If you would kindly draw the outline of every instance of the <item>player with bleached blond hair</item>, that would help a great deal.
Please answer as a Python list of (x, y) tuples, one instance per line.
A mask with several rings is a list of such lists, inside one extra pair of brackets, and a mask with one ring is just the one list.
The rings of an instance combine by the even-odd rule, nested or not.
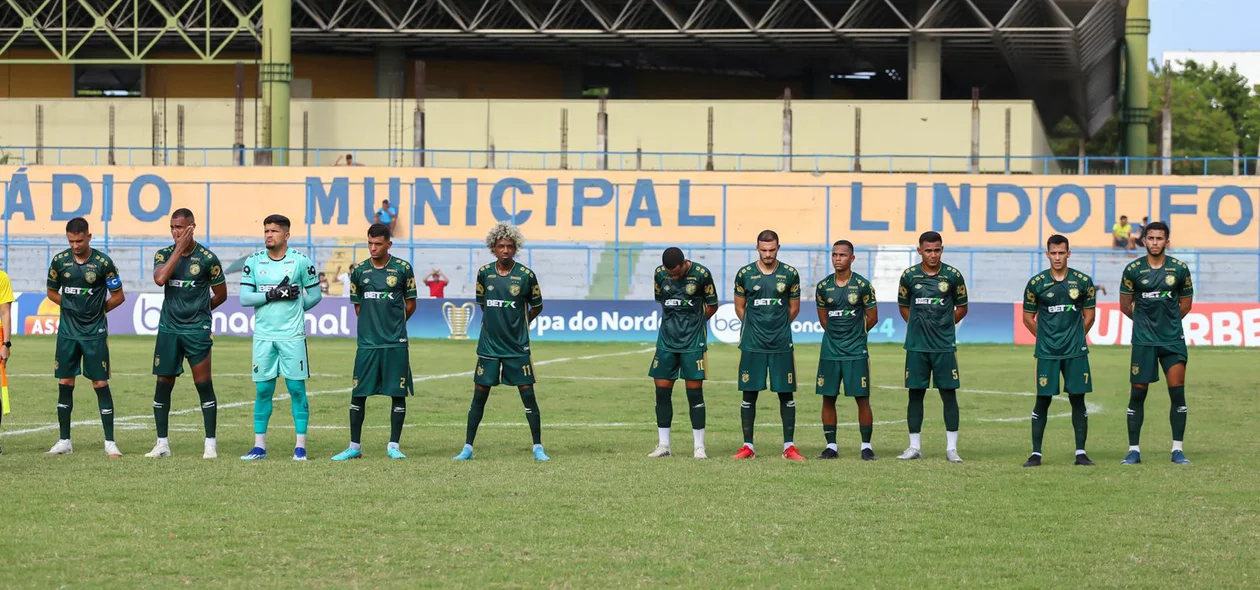
[(525, 241), (518, 227), (500, 222), (492, 228), (485, 239), (486, 247), (496, 256), (496, 261), (479, 268), (476, 281), (476, 301), (482, 310), (483, 318), (478, 342), (473, 397), (469, 410), (465, 445), (455, 460), (473, 459), (473, 443), (492, 387), (501, 384), (518, 387), (533, 440), (532, 454), (535, 460), (549, 461), (541, 443), (541, 425), (539, 409), (533, 386), (535, 382), (530, 350), (529, 325), (542, 311), (543, 302), (540, 287), (534, 272), (514, 259)]

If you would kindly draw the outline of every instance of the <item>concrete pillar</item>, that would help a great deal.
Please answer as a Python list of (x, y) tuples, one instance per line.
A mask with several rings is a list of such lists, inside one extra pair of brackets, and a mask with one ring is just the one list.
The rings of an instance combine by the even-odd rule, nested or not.
[(1127, 9), (1124, 107), (1121, 113), (1121, 122), (1124, 127), (1124, 154), (1129, 157), (1148, 157), (1149, 88), (1147, 71), (1148, 39), (1150, 27), (1148, 0), (1129, 0)]
[[(915, 34), (911, 36), (909, 43), (908, 76), (908, 99), (913, 100), (941, 100), (941, 68), (942, 44), (940, 39)], [(935, 2), (931, 0), (919, 0), (915, 5), (912, 23), (919, 22)]]
[(405, 72), (407, 61), (405, 52), (401, 47), (385, 46), (378, 46), (375, 53), (375, 98), (405, 98)]
[(290, 86), (293, 76), (290, 33), (291, 15), (291, 0), (263, 0), (263, 61), (260, 72), (264, 110), (268, 115), (268, 145), (271, 149), (271, 164), (276, 165), (287, 165), (290, 140)]

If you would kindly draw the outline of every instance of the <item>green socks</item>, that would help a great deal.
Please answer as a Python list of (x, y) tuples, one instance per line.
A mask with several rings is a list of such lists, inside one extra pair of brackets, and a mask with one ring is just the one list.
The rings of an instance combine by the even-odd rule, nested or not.
[(302, 436), (307, 434), (309, 418), (309, 407), (306, 394), (305, 381), (299, 380), (293, 380), (285, 379), (286, 388), (291, 398), (292, 408), (292, 414), (294, 421), (296, 434)]
[(1179, 442), (1183, 441), (1188, 414), (1188, 409), (1186, 405), (1185, 390), (1184, 386), (1169, 387), (1169, 391), (1171, 403), (1169, 417), (1172, 431), (1172, 440)]
[(534, 445), (541, 445), (541, 423), (539, 407), (537, 403), (535, 394), (532, 386), (525, 386), (520, 389), (521, 400), (524, 406), (526, 417)]
[(390, 442), (395, 444), (399, 443), (406, 416), (406, 397), (391, 397), (392, 403), (390, 424), (391, 424)]
[(655, 408), (658, 428), (670, 428), (672, 423), (673, 410), (672, 403), (672, 388), (655, 387), (656, 401)]
[(485, 406), (490, 393), (488, 389), (484, 390), (478, 387), (474, 387), (474, 393), (468, 414), (468, 419), (466, 433), (466, 444), (471, 446), (474, 442), (479, 424), (483, 417)]
[(926, 393), (926, 389), (910, 389), (907, 410), (907, 419), (908, 429), (910, 434), (917, 434), (921, 432), (924, 415), (924, 401)]
[(59, 384), (58, 388), (59, 392), (58, 395), (57, 412), (60, 429), (60, 439), (65, 440), (69, 440), (71, 435), (71, 417), (73, 406), (73, 395), (74, 385)]
[(866, 444), (870, 444), (871, 439), (873, 432), (873, 424), (866, 425), (860, 425), (859, 428), (861, 436), (862, 442)]
[(164, 439), (168, 437), (169, 416), (172, 392), (174, 387), (174, 383), (168, 383), (161, 380), (157, 380), (153, 402), (153, 413), (155, 420), (157, 437)]
[(959, 430), (960, 412), (955, 389), (941, 389), (939, 391), (943, 405), (945, 428), (946, 432), (956, 432)]
[(1129, 446), (1138, 446), (1144, 417), (1144, 404), (1147, 394), (1147, 389), (1131, 386), (1130, 397), (1127, 414), (1127, 421), (1129, 440)]
[(352, 397), (349, 408), (350, 414), (350, 440), (353, 445), (359, 445), (361, 441), (362, 428), (364, 423), (367, 397)]
[(276, 387), (275, 379), (263, 382), (256, 382), (256, 398), (254, 406), (254, 430), (255, 434), (266, 434), (269, 421), (272, 414), (273, 402), (273, 398)]
[(703, 394), (703, 388), (692, 389), (688, 388), (686, 391), (688, 401), (690, 418), (694, 430), (705, 430), (706, 420), (705, 406)]
[(783, 434), (785, 443), (794, 442), (794, 435), (796, 411), (793, 393), (787, 392), (779, 392), (781, 418), (783, 425)]
[(95, 388), (104, 434), (105, 441), (114, 441), (114, 412), (112, 395), (109, 386), (106, 385), (99, 388)]
[(1088, 429), (1088, 416), (1085, 403), (1084, 394), (1078, 395), (1069, 395), (1072, 411), (1072, 421), (1075, 437), (1076, 449), (1079, 451), (1084, 451), (1086, 442)]
[(754, 426), (756, 414), (756, 404), (758, 396), (758, 392), (752, 391), (744, 391), (741, 405), (741, 420), (744, 439), (745, 444), (752, 445), (754, 436)]
[(1053, 398), (1050, 396), (1038, 396), (1036, 400), (1034, 409), (1031, 416), (1032, 422), (1032, 452), (1037, 454), (1041, 453), (1044, 434), (1048, 420), (1048, 412)]
[(203, 416), (203, 420), (206, 438), (211, 439), (216, 438), (217, 420), (217, 400), (215, 395), (212, 380), (200, 383), (195, 383), (195, 387), (198, 394)]

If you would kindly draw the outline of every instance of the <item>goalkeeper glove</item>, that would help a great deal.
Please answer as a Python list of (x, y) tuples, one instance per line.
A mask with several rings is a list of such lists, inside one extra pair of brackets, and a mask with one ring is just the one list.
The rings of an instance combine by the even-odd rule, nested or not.
[(286, 276), (282, 281), (265, 294), (266, 300), (268, 302), (272, 302), (278, 300), (291, 299), (294, 297), (289, 297), (288, 292), (292, 286), (289, 283), (289, 277)]

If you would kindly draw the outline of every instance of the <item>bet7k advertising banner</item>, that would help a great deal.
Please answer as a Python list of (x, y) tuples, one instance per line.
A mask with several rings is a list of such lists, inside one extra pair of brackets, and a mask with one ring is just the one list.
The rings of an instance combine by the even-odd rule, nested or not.
[[(546, 300), (542, 314), (529, 326), (532, 341), (562, 341), (655, 342), (661, 318), (661, 308), (655, 301)], [(1182, 321), (1189, 346), (1235, 346), (1260, 347), (1260, 303), (1196, 303), (1192, 312)], [(424, 339), (476, 339), (480, 333), (482, 313), (471, 299), (420, 299), (408, 326), (409, 337)], [(1033, 337), (1022, 326), (1020, 305), (1008, 303), (974, 303), (958, 329), (958, 343), (1033, 344)], [(109, 330), (114, 335), (156, 335), (163, 297), (159, 293), (130, 294), (124, 304), (109, 314)], [(308, 336), (352, 338), (357, 335), (357, 318), (348, 298), (327, 297), (305, 315)], [(43, 293), (20, 293), (16, 298), (11, 318), (14, 334), (55, 335), (59, 324), (59, 307), (47, 300)], [(1097, 320), (1087, 339), (1094, 345), (1129, 345), (1132, 322), (1123, 316), (1113, 302), (1098, 305)], [(215, 335), (253, 336), (253, 309), (242, 306), (234, 295), (212, 313), (212, 330)], [(869, 336), (872, 343), (903, 343), (906, 329), (895, 303), (880, 303), (879, 319)], [(710, 343), (738, 344), (741, 327), (732, 303), (721, 305), (708, 325)], [(794, 343), (820, 343), (822, 333), (812, 301), (802, 301), (800, 314), (792, 326)]]

